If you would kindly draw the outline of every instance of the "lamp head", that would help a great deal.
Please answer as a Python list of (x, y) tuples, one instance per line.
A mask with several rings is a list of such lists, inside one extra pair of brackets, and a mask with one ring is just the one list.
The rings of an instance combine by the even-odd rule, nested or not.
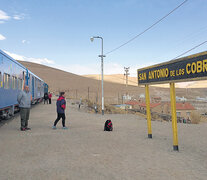
[(94, 38), (95, 37), (91, 37), (90, 39), (92, 43), (94, 39)]

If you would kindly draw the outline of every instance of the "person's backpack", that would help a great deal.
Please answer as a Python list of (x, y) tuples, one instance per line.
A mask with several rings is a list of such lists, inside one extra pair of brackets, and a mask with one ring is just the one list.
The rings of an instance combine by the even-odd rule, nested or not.
[(113, 129), (113, 125), (111, 120), (108, 120), (105, 122), (104, 131), (112, 131)]

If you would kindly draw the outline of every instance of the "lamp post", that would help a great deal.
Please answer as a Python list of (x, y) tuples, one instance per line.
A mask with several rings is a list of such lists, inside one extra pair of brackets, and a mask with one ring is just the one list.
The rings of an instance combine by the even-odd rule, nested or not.
[(102, 40), (102, 46), (101, 55), (98, 56), (101, 57), (101, 67), (102, 81), (102, 115), (104, 115), (104, 94), (103, 79), (104, 75), (103, 74), (103, 57), (105, 57), (105, 55), (103, 55), (103, 38), (99, 36), (94, 36), (90, 38), (91, 42), (93, 42), (94, 38), (98, 38)]

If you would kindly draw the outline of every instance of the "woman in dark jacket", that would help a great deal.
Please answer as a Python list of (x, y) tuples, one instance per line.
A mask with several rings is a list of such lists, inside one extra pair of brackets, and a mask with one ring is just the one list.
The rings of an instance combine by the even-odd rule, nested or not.
[(65, 111), (66, 105), (65, 96), (65, 92), (61, 92), (59, 98), (58, 98), (56, 103), (57, 109), (57, 119), (56, 119), (52, 128), (55, 129), (56, 129), (56, 126), (59, 120), (62, 118), (62, 123), (63, 129), (68, 129), (65, 125)]

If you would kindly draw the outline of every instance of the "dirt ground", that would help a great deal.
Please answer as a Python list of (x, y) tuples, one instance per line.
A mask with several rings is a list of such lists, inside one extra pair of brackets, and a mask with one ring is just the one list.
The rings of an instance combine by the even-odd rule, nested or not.
[[(136, 115), (125, 114), (119, 115), (104, 115), (87, 113), (83, 106), (79, 112), (77, 105), (70, 105), (67, 101), (66, 124), (69, 128), (68, 130), (61, 129), (61, 122), (59, 122), (57, 131), (51, 128), (56, 117), (55, 104), (49, 105), (40, 104), (32, 108), (29, 124), (32, 129), (31, 131), (21, 132), (19, 129), (20, 123), (19, 116), (14, 119), (0, 128), (0, 179), (5, 180), (9, 179), (22, 180), (34, 179), (35, 180), (44, 180), (48, 179), (53, 180), (103, 180), (166, 180), (170, 179), (183, 180), (207, 180), (207, 123), (195, 125), (189, 124), (178, 124), (178, 128), (179, 152), (174, 152), (172, 146), (172, 128), (171, 123), (153, 121), (152, 125), (153, 139), (147, 139), (147, 124), (145, 119)], [(104, 121), (109, 118), (112, 120), (114, 127), (114, 132), (103, 132)]]

